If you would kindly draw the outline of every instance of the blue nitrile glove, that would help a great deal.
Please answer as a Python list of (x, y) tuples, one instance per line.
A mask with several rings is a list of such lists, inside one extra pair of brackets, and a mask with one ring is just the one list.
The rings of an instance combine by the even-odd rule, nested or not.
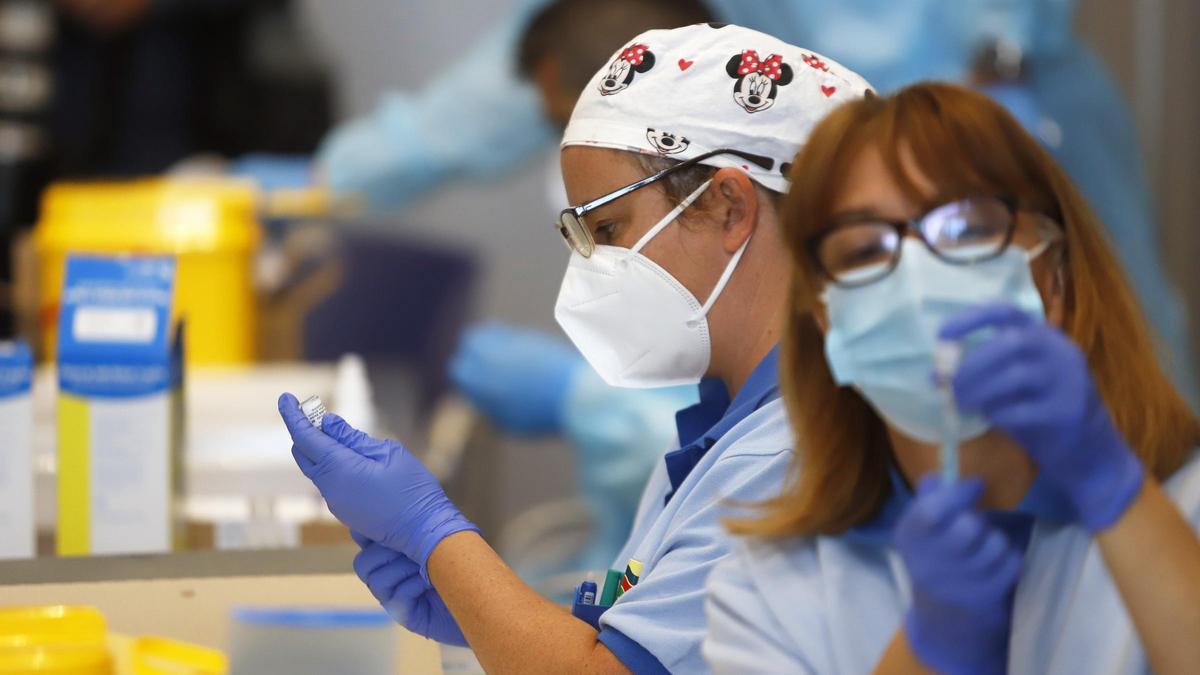
[(1012, 306), (995, 304), (973, 309), (949, 321), (939, 333), (943, 339), (959, 339), (976, 330), (987, 328), (995, 332), (982, 344), (967, 353), (952, 383), (960, 408), (980, 411), (991, 424), (1007, 433), (1026, 450), (1049, 481), (1070, 501), (1081, 524), (1095, 533), (1114, 524), (1136, 498), (1144, 479), (1144, 467), (1115, 427), (1105, 405), (1095, 388), (1085, 356), (1074, 342), (1057, 329), (1036, 320)]
[(355, 557), (353, 566), (357, 575), (392, 618), (411, 632), (448, 644), (468, 646), (464, 635), (435, 589), (422, 578), (419, 565), (403, 554), (376, 543), (356, 537), (362, 549)]
[(521, 328), (495, 323), (488, 323), (468, 329), (449, 367), (450, 377), (459, 391), (496, 424), (506, 431), (524, 434), (545, 434), (558, 432), (561, 428), (564, 402), (574, 374), (586, 364), (581, 355), (566, 342), (539, 330)]
[(478, 532), (478, 528), (460, 513), (434, 477), (419, 460), (397, 442), (373, 438), (353, 428), (337, 415), (327, 414), (322, 423), (323, 431), (312, 426), (301, 410), (295, 396), (284, 393), (279, 400), (279, 411), (293, 439), (293, 455), (302, 472), (317, 486), (333, 514), (343, 523), (363, 536), (402, 553), (419, 565), (421, 576), (428, 581), (426, 565), (429, 555), (442, 539), (457, 532), (467, 530)]
[(983, 492), (983, 482), (976, 478), (944, 485), (932, 474), (921, 481), (917, 494), (897, 523), (893, 540), (908, 570), (912, 585), (912, 605), (905, 616), (904, 631), (919, 660), (941, 673), (1005, 673), (1006, 667), (1012, 593), (1021, 571), (1021, 559), (1002, 532), (989, 524), (981, 513), (971, 508)]

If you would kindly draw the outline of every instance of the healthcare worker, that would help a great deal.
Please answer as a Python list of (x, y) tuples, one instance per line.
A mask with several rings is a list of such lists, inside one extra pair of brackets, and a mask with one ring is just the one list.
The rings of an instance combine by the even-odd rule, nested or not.
[[(558, 561), (538, 561), (534, 567), (517, 569), (524, 578), (533, 580), (580, 570), (605, 570), (627, 539), (641, 493), (653, 468), (675, 436), (674, 412), (698, 402), (696, 386), (636, 389), (609, 387), (565, 339), (536, 328), (488, 322), (467, 329), (449, 365), (449, 376), (457, 391), (500, 430), (523, 437), (562, 436), (573, 452), (576, 486), (592, 522), (586, 547)], [(541, 107), (561, 134), (578, 99), (595, 74), (632, 35), (656, 28), (671, 28), (714, 20), (700, 0), (557, 0), (541, 8), (527, 25), (516, 49), (521, 77), (536, 84)], [(548, 222), (568, 204), (557, 156), (552, 167), (548, 166)]]
[[(761, 30), (791, 43), (805, 45), (844, 63), (885, 92), (925, 78), (967, 82), (980, 51), (1001, 44), (1007, 57), (1023, 65), (1019, 91), (988, 85), (1004, 100), (1039, 110), (1033, 121), (1054, 126), (1053, 152), (1105, 223), (1136, 291), (1165, 345), (1163, 356), (1177, 385), (1195, 400), (1194, 374), (1185, 306), (1165, 275), (1158, 248), (1158, 222), (1152, 207), (1135, 130), (1128, 107), (1098, 58), (1072, 31), (1075, 0), (767, 0), (705, 0), (719, 19)], [(532, 83), (521, 81), (513, 61), (522, 26), (546, 0), (521, 0), (509, 18), (420, 90), (388, 93), (369, 115), (343, 124), (326, 139), (316, 160), (335, 191), (366, 194), (375, 209), (402, 208), (446, 181), (494, 176), (521, 164), (549, 144), (555, 133)]]
[(832, 60), (739, 26), (704, 24), (674, 30), (645, 32), (633, 38), (597, 73), (575, 109), (563, 139), (563, 172), (573, 206), (562, 213), (560, 229), (573, 250), (556, 307), (556, 317), (582, 353), (609, 384), (642, 387), (704, 382), (700, 403), (677, 415), (680, 444), (653, 471), (628, 542), (613, 566), (626, 570), (623, 595), (592, 626), (537, 595), (507, 568), (414, 456), (397, 443), (368, 438), (336, 416), (326, 416), (322, 430), (311, 426), (290, 394), (280, 397), (279, 408), (294, 441), (293, 455), (338, 517), (363, 545), (354, 568), (385, 607), (409, 629), (445, 642), (470, 645), (486, 670), (504, 672), (702, 672), (703, 583), (713, 565), (730, 551), (719, 521), (736, 504), (776, 492), (791, 457), (791, 434), (777, 390), (776, 345), (782, 317), (787, 256), (777, 225), (775, 202), (786, 187), (786, 166), (816, 121), (839, 104), (864, 96), (867, 83)]
[(947, 84), (919, 84), (888, 97), (850, 103), (818, 125), (795, 165), (782, 228), (795, 263), (780, 378), (799, 444), (790, 484), (754, 519), (737, 521), (735, 529), (749, 536), (709, 579), (707, 658), (716, 672), (1187, 673), (1200, 662), (1200, 425), (1156, 362), (1148, 330), (1096, 219), (1062, 170), (1004, 109), (978, 93)]

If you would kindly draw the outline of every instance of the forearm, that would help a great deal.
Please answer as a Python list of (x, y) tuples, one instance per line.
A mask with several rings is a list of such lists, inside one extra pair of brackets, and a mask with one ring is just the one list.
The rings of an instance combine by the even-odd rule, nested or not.
[(1134, 624), (1154, 672), (1166, 674), (1195, 672), (1196, 663), (1200, 663), (1200, 540), (1179, 511), (1152, 477), (1147, 477), (1137, 498), (1115, 525), (1097, 536), (1100, 550)]
[(628, 673), (623, 664), (597, 638), (597, 633), (591, 626), (539, 595), (520, 580), (476, 532), (460, 532), (446, 538), (435, 548), (428, 561), (430, 579), (458, 624), (485, 670), (490, 673)]
[(903, 628), (899, 628), (874, 671), (874, 675), (929, 675), (933, 672), (925, 667), (918, 659), (909, 642)]

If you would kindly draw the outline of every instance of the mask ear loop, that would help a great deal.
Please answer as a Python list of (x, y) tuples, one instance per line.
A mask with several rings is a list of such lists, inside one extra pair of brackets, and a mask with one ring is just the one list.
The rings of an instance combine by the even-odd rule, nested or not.
[(631, 254), (640, 252), (643, 247), (667, 226), (673, 222), (705, 192), (711, 184), (712, 180), (707, 180), (683, 200), (640, 238), (636, 244), (628, 250)]
[[(1025, 253), (1027, 264), (1031, 265), (1036, 260), (1056, 245), (1062, 244), (1065, 250), (1065, 235), (1061, 226), (1055, 221), (1041, 214), (1034, 214), (1037, 231), (1042, 240), (1036, 245)], [(1060, 250), (1058, 258), (1054, 263), (1054, 289), (1057, 293), (1066, 294), (1065, 268), (1066, 258), (1064, 250)]]
[(689, 325), (695, 324), (704, 319), (723, 291), (739, 263), (741, 258), (750, 242), (752, 236), (750, 234), (736, 252), (726, 267), (709, 297), (697, 314), (688, 321)]
[(1034, 214), (1036, 231), (1041, 239), (1039, 243), (1026, 252), (1027, 261), (1031, 262), (1041, 256), (1054, 245), (1063, 241), (1065, 237), (1060, 226), (1051, 219), (1040, 214)]
[[(675, 220), (708, 189), (712, 182), (711, 178), (702, 184), (641, 237), (635, 245), (631, 248), (629, 257), (638, 253), (655, 236)], [(736, 268), (750, 241), (749, 235), (730, 260), (709, 297), (695, 316), (688, 320), (689, 327), (693, 327), (699, 322), (703, 320), (723, 291)]]

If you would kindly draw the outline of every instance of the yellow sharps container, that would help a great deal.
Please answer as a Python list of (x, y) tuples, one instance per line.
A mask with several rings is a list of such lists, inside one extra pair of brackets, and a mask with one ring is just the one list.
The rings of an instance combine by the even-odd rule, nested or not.
[(252, 184), (213, 177), (54, 184), (45, 192), (34, 238), (38, 259), (39, 324), (44, 358), (54, 359), (60, 296), (68, 253), (174, 255), (178, 259), (174, 311), (185, 321), (185, 351), (188, 364), (223, 365), (247, 363), (256, 359), (257, 313), (254, 279), (255, 256), (262, 237), (257, 218), (257, 193)]

